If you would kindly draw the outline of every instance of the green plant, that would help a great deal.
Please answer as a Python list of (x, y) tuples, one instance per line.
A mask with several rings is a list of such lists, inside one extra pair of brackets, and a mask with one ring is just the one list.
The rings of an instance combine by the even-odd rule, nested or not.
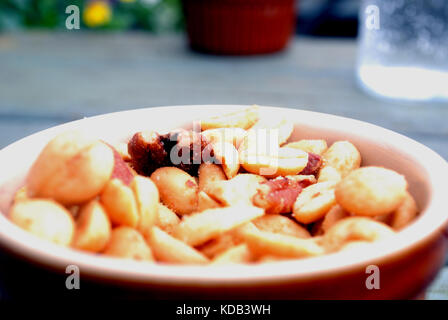
[(80, 9), (81, 21), (81, 28), (87, 29), (116, 30), (141, 29), (156, 32), (175, 30), (182, 28), (182, 16), (180, 0), (58, 0), (0, 0), (0, 30), (9, 30), (33, 28), (60, 29), (65, 28), (66, 13), (65, 8), (70, 5), (76, 5)]

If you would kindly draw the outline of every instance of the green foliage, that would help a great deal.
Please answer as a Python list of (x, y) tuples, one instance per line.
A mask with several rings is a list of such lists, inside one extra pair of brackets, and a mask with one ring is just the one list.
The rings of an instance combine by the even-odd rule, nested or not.
[(64, 29), (67, 16), (65, 12), (65, 8), (70, 5), (77, 5), (81, 13), (81, 29), (88, 29), (113, 30), (123, 30), (134, 29), (147, 30), (153, 32), (159, 32), (177, 30), (182, 29), (182, 16), (180, 0), (135, 0), (131, 1), (113, 0), (104, 0), (109, 6), (112, 13), (110, 19), (100, 26), (89, 28), (83, 19), (83, 12), (93, 0), (0, 0), (0, 30), (11, 30), (31, 28)]

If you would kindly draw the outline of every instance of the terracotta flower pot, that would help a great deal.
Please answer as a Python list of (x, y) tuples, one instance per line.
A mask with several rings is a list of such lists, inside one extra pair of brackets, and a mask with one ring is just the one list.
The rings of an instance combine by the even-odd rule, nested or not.
[(191, 47), (196, 50), (219, 54), (247, 55), (279, 51), (285, 47), (294, 31), (295, 23), (295, 0), (183, 0), (183, 5), (188, 36)]

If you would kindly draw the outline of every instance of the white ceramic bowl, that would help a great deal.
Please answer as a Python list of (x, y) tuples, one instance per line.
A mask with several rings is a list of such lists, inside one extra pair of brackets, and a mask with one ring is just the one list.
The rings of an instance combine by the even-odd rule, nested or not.
[[(393, 169), (405, 175), (422, 212), (416, 221), (385, 244), (372, 244), (370, 248), (361, 254), (346, 252), (308, 259), (288, 261), (262, 265), (213, 267), (209, 266), (182, 266), (151, 264), (102, 257), (72, 250), (41, 240), (13, 225), (4, 214), (0, 214), (0, 245), (8, 254), (59, 273), (63, 272), (68, 265), (75, 264), (80, 268), (82, 276), (90, 281), (113, 285), (115, 282), (128, 291), (138, 287), (152, 296), (158, 294), (162, 297), (291, 298), (409, 298), (420, 294), (435, 276), (443, 264), (447, 245), (445, 231), (448, 221), (448, 166), (447, 162), (434, 152), (421, 144), (399, 134), (364, 122), (331, 115), (300, 110), (268, 107), (261, 107), (261, 116), (283, 115), (294, 122), (295, 128), (291, 139), (306, 138), (322, 138), (331, 143), (337, 140), (349, 140), (359, 148), (363, 158), (363, 165), (378, 165)], [(127, 141), (135, 132), (147, 129), (158, 130), (162, 132), (182, 126), (191, 126), (192, 121), (211, 115), (238, 109), (245, 106), (215, 105), (199, 106), (181, 106), (140, 109), (102, 115), (72, 122), (39, 132), (16, 142), (0, 151), (0, 166), (2, 173), (0, 180), (0, 212), (6, 213), (10, 204), (13, 192), (22, 184), (30, 166), (46, 143), (58, 133), (72, 129), (86, 130), (92, 135), (110, 142)], [(381, 273), (381, 290), (370, 290), (365, 287), (366, 267), (372, 264), (379, 266)]]

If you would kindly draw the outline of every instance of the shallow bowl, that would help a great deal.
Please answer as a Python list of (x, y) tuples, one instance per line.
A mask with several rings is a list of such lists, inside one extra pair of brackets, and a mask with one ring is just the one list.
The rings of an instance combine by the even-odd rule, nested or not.
[[(191, 126), (192, 121), (211, 115), (238, 109), (245, 106), (225, 105), (205, 105), (201, 106), (181, 106), (140, 109), (102, 115), (68, 123), (33, 134), (10, 145), (0, 151), (0, 212), (0, 244), (4, 256), (3, 273), (8, 272), (7, 281), (11, 288), (26, 285), (28, 289), (42, 285), (55, 290), (67, 291), (62, 280), (50, 286), (49, 282), (58, 277), (65, 277), (66, 266), (75, 265), (80, 269), (81, 282), (94, 292), (100, 290), (104, 294), (114, 295), (118, 292), (124, 297), (175, 298), (247, 298), (270, 299), (379, 299), (414, 298), (420, 296), (435, 277), (444, 263), (447, 246), (448, 200), (446, 193), (448, 186), (448, 163), (427, 147), (402, 135), (374, 125), (351, 119), (325, 114), (293, 109), (266, 107), (260, 109), (261, 114), (268, 117), (282, 114), (294, 122), (295, 128), (291, 140), (302, 138), (319, 138), (331, 143), (338, 140), (349, 140), (357, 146), (363, 156), (362, 165), (378, 165), (393, 169), (406, 176), (410, 189), (422, 212), (415, 221), (389, 241), (372, 244), (367, 251), (348, 251), (314, 258), (255, 265), (215, 266), (182, 266), (151, 264), (102, 257), (72, 250), (41, 240), (13, 225), (6, 216), (14, 191), (23, 184), (26, 173), (44, 145), (58, 133), (73, 129), (86, 130), (92, 135), (110, 142), (127, 141), (133, 133), (147, 129), (166, 131), (179, 127)], [(380, 289), (375, 289), (368, 286), (371, 265), (378, 266)], [(46, 275), (39, 278), (35, 272), (41, 272)]]

